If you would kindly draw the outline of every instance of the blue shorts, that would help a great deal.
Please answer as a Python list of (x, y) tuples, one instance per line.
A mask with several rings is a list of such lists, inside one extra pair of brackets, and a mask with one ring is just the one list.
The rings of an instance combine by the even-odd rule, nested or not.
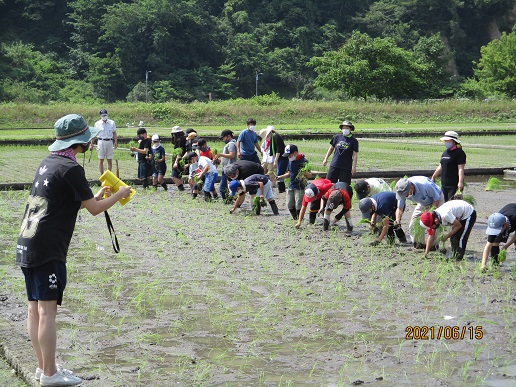
[(57, 300), (57, 304), (61, 305), (64, 290), (66, 286), (67, 279), (66, 264), (61, 261), (50, 261), (42, 265), (31, 268), (21, 268), (25, 278), (26, 290), (28, 301), (46, 301)]
[(158, 175), (166, 176), (165, 175), (167, 168), (167, 167), (166, 163), (159, 163), (159, 164), (157, 167), (156, 166), (152, 175), (154, 177), (158, 177)]
[(206, 192), (211, 192), (213, 189), (214, 191), (214, 185), (218, 178), (218, 173), (216, 172), (205, 173), (205, 178), (203, 190)]
[(150, 176), (150, 171), (151, 165), (147, 162), (138, 162), (138, 178), (140, 179), (144, 179)]

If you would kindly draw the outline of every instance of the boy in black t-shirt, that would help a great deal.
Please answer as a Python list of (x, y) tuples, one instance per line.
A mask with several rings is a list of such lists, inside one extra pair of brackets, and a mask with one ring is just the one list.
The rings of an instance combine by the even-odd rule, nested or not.
[(151, 167), (152, 165), (150, 161), (149, 151), (152, 145), (151, 137), (150, 139), (145, 128), (140, 128), (137, 130), (137, 134), (139, 141), (138, 148), (134, 147), (130, 147), (130, 151), (137, 152), (138, 170), (138, 178), (142, 183), (143, 189), (148, 188), (148, 177), (152, 174)]
[[(510, 203), (505, 206), (497, 213), (491, 214), (488, 219), (488, 226), (485, 232), (488, 236), (486, 244), (484, 248), (481, 266), (481, 270), (485, 271), (488, 257), (491, 256), (494, 264), (499, 264), (500, 242), (504, 243), (503, 249), (507, 250), (508, 247), (516, 242), (516, 203)], [(514, 232), (512, 238), (508, 241), (509, 234)]]
[(42, 386), (69, 386), (81, 383), (82, 379), (55, 363), (57, 305), (61, 305), (63, 293), (66, 285), (66, 257), (79, 209), (84, 207), (94, 216), (113, 206), (117, 201), (130, 195), (131, 190), (129, 186), (120, 187), (118, 191), (105, 199), (101, 199), (108, 187), (104, 187), (94, 196), (85, 177), (84, 169), (76, 162), (76, 154), (88, 151), (90, 141), (97, 135), (98, 130), (87, 125), (83, 117), (77, 114), (70, 114), (58, 120), (55, 124), (56, 141), (49, 147), (51, 154), (44, 159), (37, 170), (26, 206), (17, 243), (16, 262), (24, 274), (28, 301), (28, 333), (38, 360), (35, 376)]

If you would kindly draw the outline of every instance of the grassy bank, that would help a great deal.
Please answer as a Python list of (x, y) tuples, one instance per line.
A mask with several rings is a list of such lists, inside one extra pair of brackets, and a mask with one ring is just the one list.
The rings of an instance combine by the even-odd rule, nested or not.
[(127, 124), (136, 125), (142, 120), (146, 125), (169, 127), (178, 124), (182, 126), (243, 126), (247, 117), (255, 117), (259, 124), (312, 126), (317, 127), (333, 126), (344, 119), (352, 120), (358, 125), (391, 124), (416, 124), (501, 123), (516, 122), (516, 101), (510, 100), (482, 101), (458, 101), (460, 100), (388, 102), (342, 101), (305, 101), (276, 99), (269, 96), (261, 96), (246, 100), (217, 101), (206, 103), (196, 102), (187, 104), (172, 102), (164, 104), (124, 103), (110, 104), (103, 106), (80, 104), (51, 104), (41, 105), (8, 103), (0, 105), (0, 128), (19, 128), (23, 127), (46, 128), (51, 127), (57, 118), (72, 112), (80, 113), (92, 124), (98, 117), (99, 108), (105, 107), (121, 128)]

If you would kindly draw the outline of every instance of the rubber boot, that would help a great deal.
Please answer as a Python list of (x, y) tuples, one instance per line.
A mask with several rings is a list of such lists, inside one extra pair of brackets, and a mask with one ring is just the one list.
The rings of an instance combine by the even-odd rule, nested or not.
[(297, 213), (296, 219), (299, 219), (300, 211), (300, 209), (296, 209), (296, 215)]
[(211, 194), (209, 192), (203, 191), (204, 193), (204, 200), (207, 202), (211, 202), (212, 198)]
[(407, 241), (406, 235), (402, 228), (399, 225), (394, 227), (394, 232), (401, 243), (406, 243)]
[(286, 189), (286, 187), (284, 181), (282, 181), (277, 183), (278, 188), (278, 192), (280, 193), (284, 193)]
[(161, 185), (165, 191), (168, 191), (168, 188), (166, 183), (162, 183)]
[(309, 216), (309, 223), (311, 224), (315, 224), (316, 219), (317, 215), (317, 212), (314, 212), (310, 211)]
[(274, 200), (270, 201), (269, 203), (274, 214), (275, 215), (279, 215), (279, 210), (277, 205)]
[(297, 220), (298, 218), (297, 212), (295, 208), (293, 209), (289, 209), (289, 211), (294, 220)]
[(154, 190), (157, 190), (158, 185), (153, 185)]
[(329, 229), (329, 225), (330, 223), (328, 219), (323, 219), (323, 230), (326, 231)]
[(179, 191), (184, 191), (185, 189), (183, 185), (183, 184), (179, 185), (177, 187)]
[(261, 204), (260, 206), (259, 204), (255, 206), (255, 211), (256, 215), (260, 215), (261, 211)]
[(148, 180), (147, 179), (143, 179), (145, 180), (142, 180), (142, 185), (143, 189), (147, 189), (149, 186)]
[(214, 199), (218, 199), (218, 195), (216, 191), (215, 190), (211, 191), (211, 192)]

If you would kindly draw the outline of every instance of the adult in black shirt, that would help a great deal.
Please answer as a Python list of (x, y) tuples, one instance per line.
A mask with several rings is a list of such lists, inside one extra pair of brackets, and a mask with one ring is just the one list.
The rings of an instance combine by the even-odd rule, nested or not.
[(137, 130), (137, 134), (139, 141), (138, 148), (134, 147), (130, 147), (131, 151), (137, 152), (138, 172), (138, 178), (142, 183), (143, 188), (148, 188), (149, 185), (148, 178), (152, 173), (151, 162), (149, 154), (149, 151), (152, 145), (151, 137), (149, 137), (145, 128), (140, 128)]
[(457, 191), (463, 191), (464, 187), (464, 169), (466, 162), (466, 155), (462, 148), (460, 140), (458, 140), (458, 134), (453, 131), (447, 131), (444, 136), (439, 140), (443, 141), (447, 149), (442, 154), (440, 163), (432, 175), (431, 180), (433, 181), (441, 174), (441, 187), (445, 201), (451, 200)]
[(171, 131), (172, 141), (174, 145), (174, 149), (181, 149), (181, 154), (177, 154), (173, 163), (171, 175), (172, 180), (180, 191), (184, 191), (182, 176), (183, 171), (180, 170), (179, 166), (179, 162), (186, 153), (187, 149), (187, 139), (186, 135), (179, 126), (174, 126)]
[(245, 160), (239, 160), (225, 167), (224, 172), (230, 180), (234, 180), (236, 179), (243, 180), (252, 175), (257, 174), (264, 174), (264, 169), (260, 164), (253, 161)]
[[(516, 242), (516, 203), (510, 203), (505, 206), (497, 213), (491, 214), (488, 219), (488, 226), (486, 230), (487, 237), (487, 241), (483, 251), (483, 254), (481, 266), (482, 271), (486, 271), (486, 264), (489, 255), (495, 264), (499, 264), (500, 242), (504, 243), (503, 249), (507, 250), (508, 247)], [(514, 232), (512, 237), (508, 242), (508, 236)]]

